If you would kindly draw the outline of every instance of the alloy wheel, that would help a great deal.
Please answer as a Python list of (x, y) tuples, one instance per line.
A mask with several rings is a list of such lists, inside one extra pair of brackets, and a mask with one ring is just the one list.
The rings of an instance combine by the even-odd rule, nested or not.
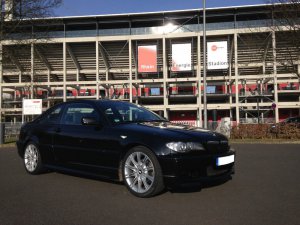
[(32, 144), (31, 144), (26, 147), (24, 155), (24, 161), (26, 169), (30, 172), (34, 172), (38, 165), (38, 151), (37, 147)]
[(155, 171), (153, 163), (151, 160), (145, 153), (141, 152), (132, 152), (127, 158), (125, 162), (124, 171), (125, 179), (130, 189), (135, 192), (142, 194), (147, 192), (152, 186), (154, 182), (155, 176)]

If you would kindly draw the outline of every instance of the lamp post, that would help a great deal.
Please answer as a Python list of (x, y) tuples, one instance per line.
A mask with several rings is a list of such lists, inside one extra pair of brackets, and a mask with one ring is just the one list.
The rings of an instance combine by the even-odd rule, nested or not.
[(204, 113), (204, 128), (207, 129), (207, 93), (206, 86), (207, 88), (206, 75), (207, 66), (206, 59), (206, 0), (203, 0), (203, 82), (204, 90), (203, 95)]

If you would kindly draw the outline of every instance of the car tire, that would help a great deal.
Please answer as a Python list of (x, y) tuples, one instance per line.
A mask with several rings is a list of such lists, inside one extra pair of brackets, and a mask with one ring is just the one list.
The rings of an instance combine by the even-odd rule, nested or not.
[(38, 147), (35, 143), (31, 142), (29, 142), (26, 146), (25, 148), (23, 160), (26, 171), (30, 174), (34, 175), (42, 173), (44, 170), (43, 163), (42, 165), (41, 155)]
[(156, 157), (151, 150), (141, 146), (137, 146), (127, 152), (124, 158), (122, 169), (123, 177), (124, 182), (129, 191), (134, 195), (138, 197), (145, 198), (151, 197), (156, 195), (163, 191), (164, 186), (161, 168), (159, 163)]

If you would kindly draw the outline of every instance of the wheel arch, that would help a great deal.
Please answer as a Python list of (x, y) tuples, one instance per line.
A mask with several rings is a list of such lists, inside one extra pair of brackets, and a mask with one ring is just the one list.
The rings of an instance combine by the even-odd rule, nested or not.
[[(24, 153), (27, 146), (31, 141), (33, 143), (38, 146), (36, 147), (39, 147), (39, 142), (37, 137), (35, 136), (31, 136), (31, 137), (26, 139), (23, 146), (21, 150), (21, 154), (22, 158), (24, 157)], [(42, 155), (41, 156), (42, 158)]]
[(123, 182), (123, 177), (122, 168), (124, 160), (124, 158), (127, 153), (127, 152), (136, 147), (143, 147), (149, 149), (152, 153), (153, 151), (153, 153), (156, 158), (156, 155), (152, 148), (144, 144), (138, 143), (131, 143), (127, 145), (123, 148), (123, 150), (120, 155), (119, 161), (118, 174), (118, 180), (121, 182)]

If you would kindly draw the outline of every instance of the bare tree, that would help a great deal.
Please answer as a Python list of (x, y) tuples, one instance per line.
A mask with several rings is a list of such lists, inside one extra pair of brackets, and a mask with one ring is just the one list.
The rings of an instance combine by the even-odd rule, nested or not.
[(40, 25), (46, 22), (49, 23), (49, 20), (45, 20), (46, 17), (53, 15), (53, 10), (61, 4), (63, 0), (0, 0), (1, 17), (0, 24), (0, 42), (7, 38), (12, 39), (12, 34), (17, 33), (21, 35), (26, 34), (26, 37), (33, 34), (32, 29), (35, 25)]
[[(62, 0), (0, 0), (0, 76), (2, 76), (0, 80), (4, 83), (16, 82), (16, 80), (11, 80), (11, 76), (3, 76), (3, 65), (13, 65), (11, 72), (17, 72), (20, 76), (20, 81), (25, 85), (22, 87), (16, 88), (15, 91), (19, 91), (23, 99), (23, 93), (30, 92), (33, 98), (34, 96), (39, 82), (36, 75), (33, 68), (33, 70), (29, 68), (29, 76), (24, 66), (20, 61), (20, 58), (31, 58), (27, 56), (31, 54), (37, 55), (34, 58), (39, 58), (37, 46), (32, 53), (29, 44), (51, 42), (51, 33), (55, 28), (54, 24), (62, 24), (59, 19), (49, 18), (54, 15), (54, 9), (58, 7), (62, 4)], [(0, 96), (2, 104), (4, 104), (4, 94), (8, 91), (3, 89), (0, 90), (1, 96)], [(2, 117), (0, 113), (0, 122)], [(10, 98), (9, 96), (5, 98)]]

